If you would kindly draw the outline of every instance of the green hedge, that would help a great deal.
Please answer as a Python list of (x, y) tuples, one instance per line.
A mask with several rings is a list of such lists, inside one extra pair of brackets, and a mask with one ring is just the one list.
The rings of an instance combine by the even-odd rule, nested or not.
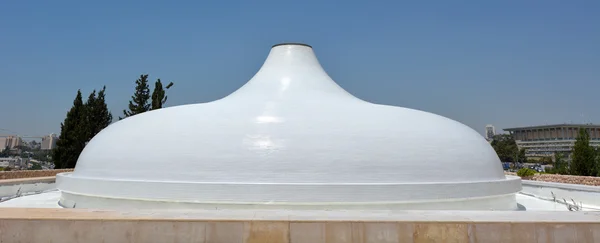
[(536, 174), (538, 172), (532, 169), (526, 168), (521, 168), (517, 173), (518, 176), (523, 177), (530, 177)]

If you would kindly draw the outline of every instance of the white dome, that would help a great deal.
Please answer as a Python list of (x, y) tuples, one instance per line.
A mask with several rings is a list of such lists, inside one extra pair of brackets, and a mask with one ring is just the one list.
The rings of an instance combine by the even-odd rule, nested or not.
[(321, 67), (310, 46), (299, 44), (281, 44), (273, 47), (263, 66), (251, 80), (237, 91), (222, 99), (213, 102), (172, 107), (143, 113), (112, 124), (93, 138), (81, 154), (74, 173), (58, 175), (57, 182), (62, 194), (61, 204), (67, 207), (141, 207), (200, 207), (204, 205), (230, 206), (234, 205), (284, 207), (310, 206), (353, 208), (370, 207), (385, 208), (454, 209), (493, 209), (510, 210), (518, 208), (513, 195), (521, 189), (520, 179), (505, 177), (498, 157), (487, 141), (479, 134), (465, 125), (441, 116), (417, 110), (369, 103), (352, 96), (334, 82)]

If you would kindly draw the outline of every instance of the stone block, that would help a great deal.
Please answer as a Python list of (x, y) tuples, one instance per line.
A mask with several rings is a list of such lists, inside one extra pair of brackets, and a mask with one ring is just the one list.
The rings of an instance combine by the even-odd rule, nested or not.
[(289, 230), (290, 226), (288, 222), (284, 222), (280, 221), (276, 222), (268, 221), (252, 221), (244, 223), (244, 243), (290, 243)]
[[(391, 222), (392, 223), (361, 223), (363, 227), (363, 232), (364, 236), (363, 238), (365, 243), (400, 243), (400, 234), (399, 224)], [(412, 233), (411, 236), (412, 239)]]
[(535, 223), (511, 223), (511, 230), (512, 242), (536, 242), (536, 228)]
[(134, 242), (154, 243), (171, 242), (191, 242), (204, 243), (206, 235), (206, 223), (195, 221), (140, 221), (136, 223), (134, 237)]
[(206, 242), (209, 243), (213, 242), (226, 243), (244, 243), (244, 222), (240, 221), (240, 222), (233, 221), (231, 222), (206, 222)]
[(310, 222), (290, 222), (290, 243), (326, 243), (325, 234), (326, 228), (324, 223)]
[(417, 223), (414, 230), (413, 239), (415, 243), (438, 242), (442, 241), (447, 243), (458, 242), (469, 242), (468, 228), (466, 224), (444, 223)]

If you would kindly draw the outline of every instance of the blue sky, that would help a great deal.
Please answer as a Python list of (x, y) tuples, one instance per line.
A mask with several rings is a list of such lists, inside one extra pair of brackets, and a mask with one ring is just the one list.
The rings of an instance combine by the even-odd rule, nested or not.
[(600, 1), (531, 1), (329, 1), (52, 1), (5, 1), (0, 4), (0, 128), (26, 135), (57, 133), (78, 89), (86, 96), (93, 90), (107, 85), (107, 102), (116, 120), (126, 106), (134, 88), (134, 81), (141, 73), (148, 73), (151, 80), (174, 81), (175, 85), (169, 92), (168, 106), (211, 101), (225, 96), (249, 80), (261, 65), (273, 44), (284, 42), (303, 42), (313, 46), (322, 64), (335, 81), (355, 96), (372, 102), (414, 108), (439, 114), (459, 121), (482, 133), (486, 124), (494, 124), (498, 128), (549, 123), (586, 122), (600, 123)]

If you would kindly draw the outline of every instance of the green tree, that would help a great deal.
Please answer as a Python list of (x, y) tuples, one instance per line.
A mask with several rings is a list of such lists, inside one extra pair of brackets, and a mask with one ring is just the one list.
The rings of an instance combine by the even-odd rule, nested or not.
[(568, 166), (567, 162), (564, 159), (563, 154), (556, 152), (554, 155), (554, 163), (552, 172), (555, 173), (560, 174), (564, 174), (562, 175), (568, 174), (569, 169)]
[(121, 119), (139, 114), (150, 110), (152, 104), (149, 104), (150, 96), (150, 91), (148, 83), (148, 74), (142, 74), (139, 79), (136, 80), (136, 86), (134, 94), (131, 98), (133, 99), (129, 101), (128, 110), (123, 110), (124, 117), (120, 118)]
[[(105, 101), (105, 95), (106, 87), (104, 86), (97, 94), (95, 89), (88, 97), (87, 101), (83, 104), (81, 92), (79, 89), (72, 107), (64, 121), (61, 125), (61, 134), (57, 142), (57, 146), (52, 153), (52, 159), (55, 164), (55, 168), (74, 168), (78, 158), (87, 143), (98, 133), (112, 122), (112, 116), (109, 111)], [(43, 152), (39, 154), (34, 154), (34, 156), (41, 160), (45, 160)]]
[(32, 149), (27, 146), (23, 145), (19, 145), (14, 148), (16, 149), (22, 153), (25, 152), (27, 152), (32, 151), (30, 150)]
[(74, 168), (78, 158), (85, 145), (85, 129), (84, 125), (85, 121), (84, 117), (85, 111), (85, 107), (82, 98), (81, 90), (78, 91), (72, 107), (67, 113), (65, 120), (61, 124), (61, 132), (55, 148), (52, 153), (53, 160), (57, 169), (64, 168)]
[(43, 169), (41, 165), (38, 163), (32, 162), (32, 167), (27, 170), (41, 170)]
[(1, 151), (0, 152), (0, 158), (2, 158), (9, 157), (10, 155), (10, 148), (11, 147), (7, 146)]
[(96, 90), (92, 90), (94, 91), (89, 95), (87, 100), (84, 104), (84, 107), (82, 115), (83, 124), (81, 128), (82, 130), (82, 139), (86, 142), (88, 142), (91, 138), (92, 130), (94, 126), (93, 114), (94, 110), (94, 105), (96, 102)]
[(31, 156), (31, 158), (36, 160), (43, 161), (50, 161), (49, 158), (51, 156), (47, 156), (52, 154), (52, 152), (51, 151), (43, 150), (37, 150), (36, 152), (35, 150)]
[[(527, 163), (527, 158), (525, 154), (526, 151), (525, 148), (521, 148), (519, 151), (518, 156), (518, 162)], [(516, 142), (515, 145), (516, 147)]]
[(167, 97), (165, 91), (165, 89), (169, 89), (172, 85), (173, 87), (173, 82), (170, 82), (163, 90), (163, 87), (160, 79), (157, 79), (152, 95), (152, 103), (151, 108), (152, 110), (161, 109), (166, 102), (167, 101)]
[(586, 129), (580, 127), (579, 133), (574, 146), (573, 151), (571, 164), (570, 168), (571, 174), (575, 175), (588, 176), (593, 176), (597, 175), (596, 170), (596, 164), (595, 166), (596, 157), (594, 149), (589, 145), (589, 134)]
[(85, 118), (86, 120), (85, 137), (87, 143), (90, 140), (103, 129), (109, 125), (112, 121), (112, 115), (108, 109), (105, 98), (106, 85), (98, 93), (96, 97), (96, 90), (91, 93), (85, 105)]
[[(515, 162), (520, 152), (513, 137), (508, 134), (502, 134), (498, 135), (494, 135), (491, 145), (494, 149), (502, 162)], [(524, 150), (523, 153), (524, 156)]]
[(595, 151), (596, 158), (595, 160), (596, 176), (599, 177), (600, 177), (600, 148), (597, 148)]

